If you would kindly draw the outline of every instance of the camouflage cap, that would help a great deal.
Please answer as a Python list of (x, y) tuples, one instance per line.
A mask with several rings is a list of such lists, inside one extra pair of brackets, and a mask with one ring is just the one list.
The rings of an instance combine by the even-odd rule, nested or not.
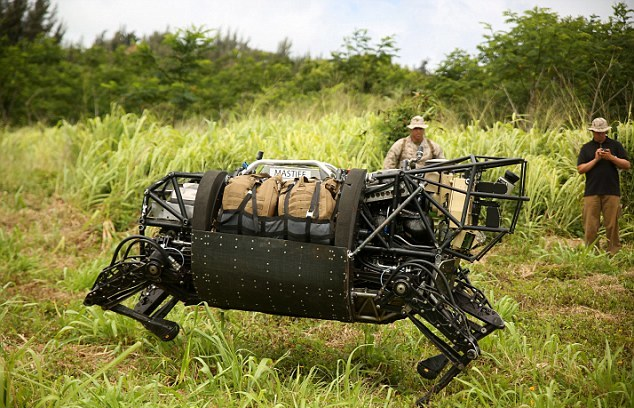
[(592, 122), (591, 127), (588, 128), (588, 130), (596, 132), (606, 132), (610, 130), (611, 128), (608, 124), (607, 120), (603, 118), (599, 117), (600, 118), (595, 118)]
[(424, 129), (428, 127), (428, 126), (424, 121), (423, 117), (421, 116), (414, 116), (411, 120), (410, 124), (406, 126), (410, 129), (418, 128), (422, 128)]

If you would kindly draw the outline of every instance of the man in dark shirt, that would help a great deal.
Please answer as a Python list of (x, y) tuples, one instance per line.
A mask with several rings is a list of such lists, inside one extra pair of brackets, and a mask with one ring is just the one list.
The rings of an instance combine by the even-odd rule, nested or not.
[(608, 251), (614, 255), (621, 247), (619, 239), (618, 218), (620, 214), (620, 196), (619, 169), (624, 170), (630, 169), (631, 165), (624, 147), (617, 141), (606, 137), (610, 127), (604, 118), (596, 118), (592, 121), (592, 125), (589, 129), (593, 134), (593, 139), (581, 147), (577, 162), (578, 173), (586, 175), (584, 198), (583, 218), (585, 234), (585, 241), (587, 245), (595, 244), (600, 224), (600, 218), (602, 213), (608, 241)]

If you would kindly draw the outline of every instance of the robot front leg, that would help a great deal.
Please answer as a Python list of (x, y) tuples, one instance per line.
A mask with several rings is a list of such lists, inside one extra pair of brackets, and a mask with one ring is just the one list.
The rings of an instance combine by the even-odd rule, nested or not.
[[(175, 286), (175, 293), (187, 294), (183, 290), (178, 288), (173, 281), (173, 264), (165, 250), (152, 240), (143, 236), (132, 236), (123, 240), (116, 249), (111, 264), (102, 270), (84, 301), (87, 306), (95, 305), (141, 322), (146, 328), (163, 340), (171, 340), (178, 334), (180, 329), (177, 323), (163, 319), (184, 296), (175, 296), (167, 291), (168, 287)], [(141, 242), (155, 248), (146, 255), (130, 255), (130, 246)], [(142, 292), (137, 304), (133, 310), (121, 303), (135, 295)], [(120, 252), (124, 253), (121, 259), (117, 259)]]
[[(424, 406), (428, 404), (432, 396), (442, 390), (450, 383), (452, 379), (466, 368), (468, 364), (479, 356), (480, 352), (476, 338), (463, 330), (459, 330), (461, 334), (456, 335), (456, 331), (451, 330), (453, 325), (455, 327), (456, 320), (452, 323), (448, 320), (444, 323), (439, 324), (436, 317), (431, 317), (429, 313), (413, 313), (409, 312), (407, 316), (415, 325), (442, 353), (438, 355), (419, 363), (416, 370), (424, 377), (430, 379), (435, 379), (445, 368), (450, 363), (452, 364), (426, 394), (417, 401), (417, 406)], [(433, 333), (427, 326), (417, 315), (422, 317), (429, 322), (434, 322), (433, 325), (446, 336), (449, 336), (451, 344)], [(449, 331), (445, 329), (449, 327)]]
[[(487, 336), (496, 330), (504, 328), (505, 324), (503, 320), (491, 306), (488, 300), (480, 290), (472, 286), (466, 277), (464, 277), (456, 282), (452, 292), (456, 305), (465, 313), (482, 322), (482, 324), (473, 320), (468, 320), (471, 333), (477, 341)], [(420, 361), (417, 366), (417, 372), (423, 377), (427, 379), (435, 379), (446, 366), (450, 360), (443, 354), (439, 354)]]
[[(381, 308), (395, 311), (399, 310), (440, 350), (441, 354), (419, 363), (418, 370), (424, 378), (435, 379), (445, 371), (425, 396), (418, 401), (419, 406), (426, 404), (432, 396), (447, 386), (453, 378), (467, 367), (469, 363), (480, 356), (478, 340), (497, 328), (503, 327), (503, 321), (489, 306), (481, 292), (465, 283), (450, 282), (431, 263), (420, 260), (401, 265), (385, 283), (378, 303)], [(476, 323), (473, 318), (467, 318), (467, 314), (474, 315), (480, 320), (485, 321), (484, 325)]]

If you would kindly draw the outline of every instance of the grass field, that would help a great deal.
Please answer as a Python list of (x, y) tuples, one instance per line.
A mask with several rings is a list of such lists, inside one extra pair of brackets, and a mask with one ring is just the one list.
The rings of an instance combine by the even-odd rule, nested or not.
[[(169, 316), (184, 328), (176, 340), (165, 344), (128, 318), (81, 305), (83, 298), (120, 239), (134, 231), (143, 191), (153, 180), (172, 170), (199, 171), (216, 168), (234, 169), (263, 149), (265, 157), (319, 159), (341, 167), (378, 169), (382, 160), (381, 136), (373, 130), (378, 116), (357, 113), (255, 115), (222, 123), (202, 122), (173, 127), (160, 125), (147, 114), (141, 117), (115, 112), (105, 118), (50, 128), (28, 128), (1, 132), (0, 233), (0, 407), (411, 407), (430, 385), (415, 373), (416, 362), (435, 351), (411, 324), (403, 321), (385, 326), (351, 324), (195, 307), (177, 307)], [(632, 407), (634, 398), (634, 217), (627, 207), (621, 222), (625, 248), (613, 258), (581, 246), (579, 217), (583, 178), (576, 173), (576, 153), (589, 134), (584, 130), (555, 130), (541, 134), (501, 123), (490, 129), (472, 127), (447, 129), (436, 124), (428, 130), (432, 138), (442, 144), (448, 157), (477, 154), (524, 157), (529, 161), (527, 188), (531, 201), (523, 210), (520, 229), (471, 268), (476, 286), (483, 289), (507, 323), (507, 328), (481, 341), (484, 354), (432, 401), (434, 407)], [(619, 138), (632, 153), (634, 146), (634, 124), (620, 125)], [(632, 194), (631, 178), (624, 180), (625, 194)]]

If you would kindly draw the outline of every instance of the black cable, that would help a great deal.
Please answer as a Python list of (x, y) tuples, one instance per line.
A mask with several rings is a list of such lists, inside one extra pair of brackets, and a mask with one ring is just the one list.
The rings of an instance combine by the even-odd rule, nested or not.
[[(110, 264), (111, 266), (115, 264), (118, 257), (119, 252), (125, 243), (135, 239), (138, 241), (133, 243), (129, 246), (131, 247), (140, 241), (144, 241), (152, 246), (161, 253), (165, 261), (165, 262), (169, 262), (169, 256), (165, 249), (153, 240), (143, 235), (132, 235), (125, 238), (119, 243), (114, 252), (113, 257)], [(129, 251), (129, 248), (126, 252), (126, 255)]]

